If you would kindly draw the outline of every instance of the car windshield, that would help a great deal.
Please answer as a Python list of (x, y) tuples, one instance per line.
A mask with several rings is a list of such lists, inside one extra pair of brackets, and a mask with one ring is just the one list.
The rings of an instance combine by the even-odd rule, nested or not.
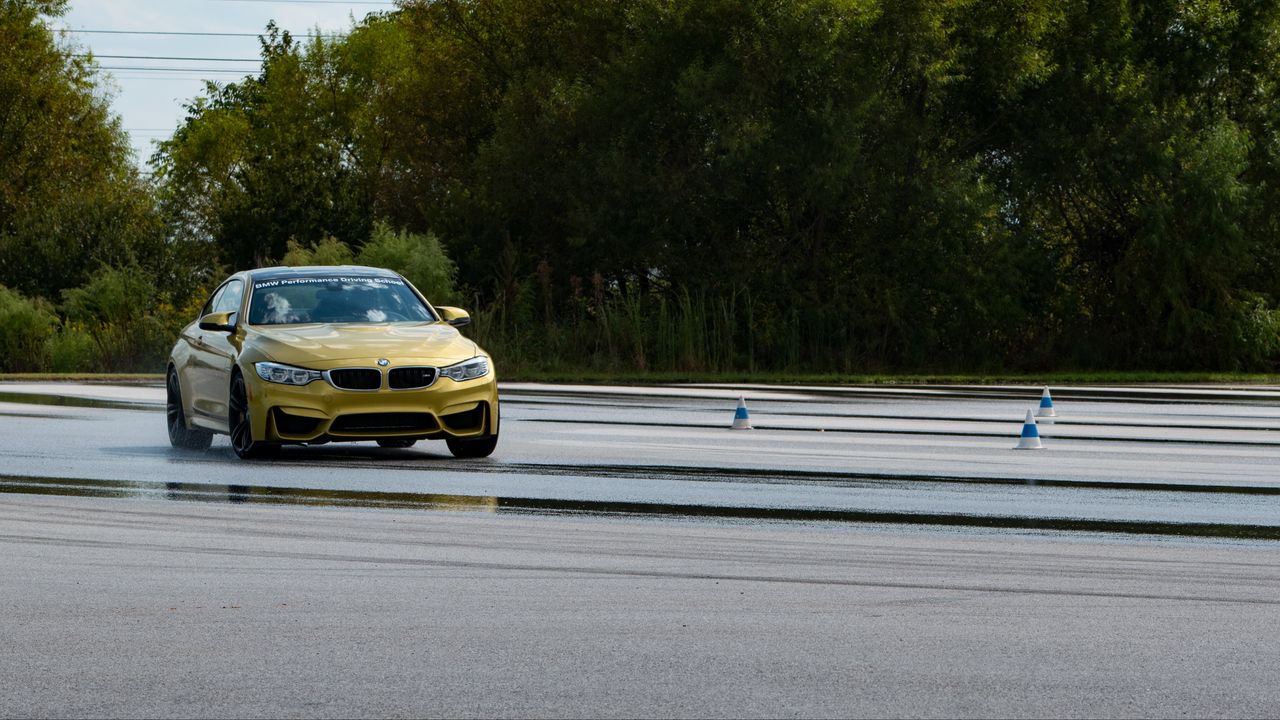
[(434, 319), (427, 307), (402, 279), (397, 277), (375, 276), (307, 275), (256, 279), (253, 284), (248, 323), (255, 325), (310, 323), (376, 323), (406, 321), (422, 322)]

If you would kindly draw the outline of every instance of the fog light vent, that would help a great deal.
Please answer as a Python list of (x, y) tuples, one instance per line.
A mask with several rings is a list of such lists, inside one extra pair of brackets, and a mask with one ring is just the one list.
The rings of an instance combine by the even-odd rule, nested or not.
[(278, 408), (274, 408), (274, 420), (277, 431), (283, 435), (296, 436), (308, 436), (314, 434), (321, 421), (320, 419), (301, 416), (288, 413)]

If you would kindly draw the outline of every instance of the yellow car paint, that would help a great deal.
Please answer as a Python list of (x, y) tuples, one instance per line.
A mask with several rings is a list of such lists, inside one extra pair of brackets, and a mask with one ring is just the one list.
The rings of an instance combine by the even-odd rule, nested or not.
[[(454, 327), (471, 321), (465, 310), (433, 307), (403, 278), (386, 270), (349, 266), (319, 267), (271, 268), (237, 273), (224, 282), (205, 305), (200, 318), (183, 329), (170, 356), (170, 402), (181, 407), (180, 415), (170, 408), (170, 436), (174, 444), (212, 432), (231, 434), (238, 454), (236, 429), (241, 428), (244, 441), (267, 445), (361, 440), (400, 441), (447, 439), (472, 448), (497, 440), (500, 417), (495, 368), (488, 354)], [(422, 305), (421, 318), (380, 322), (320, 322), (250, 323), (250, 304), (255, 292), (268, 281), (338, 285), (333, 278), (375, 279), (379, 283), (407, 288)], [(255, 364), (269, 362), (322, 374), (301, 386), (261, 378)], [(479, 358), (487, 362), (488, 372), (480, 377), (455, 381), (438, 370)], [(233, 396), (236, 374), (242, 378), (246, 412), (236, 415), (237, 402)], [(357, 377), (361, 390), (342, 384)], [(473, 452), (462, 456), (483, 456), (489, 452)]]

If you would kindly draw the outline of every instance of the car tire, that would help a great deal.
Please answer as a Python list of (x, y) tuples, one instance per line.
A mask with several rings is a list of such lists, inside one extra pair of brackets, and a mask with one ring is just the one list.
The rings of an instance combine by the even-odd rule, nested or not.
[(386, 439), (382, 440), (377, 440), (377, 444), (383, 448), (403, 449), (412, 447), (417, 441), (414, 439)]
[(245, 382), (241, 373), (235, 372), (232, 378), (229, 396), (229, 408), (228, 423), (233, 451), (240, 459), (257, 459), (271, 456), (279, 452), (280, 444), (252, 440), (251, 414), (248, 404)]
[(457, 458), (480, 458), (487, 457), (492, 454), (496, 447), (499, 436), (495, 434), (476, 438), (446, 438), (447, 445), (451, 453)]
[(170, 367), (167, 374), (166, 387), (167, 400), (166, 404), (168, 433), (171, 445), (176, 448), (188, 450), (206, 450), (211, 446), (213, 432), (188, 427), (181, 395), (181, 386), (175, 369)]

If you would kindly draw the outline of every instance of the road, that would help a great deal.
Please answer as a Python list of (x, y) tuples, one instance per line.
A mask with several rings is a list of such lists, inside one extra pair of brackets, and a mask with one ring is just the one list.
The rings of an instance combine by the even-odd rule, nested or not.
[[(176, 452), (165, 441), (160, 387), (64, 386), (13, 383), (0, 386), (1, 485), (65, 484), (67, 479), (97, 481), (102, 492), (199, 492), (229, 486), (306, 495), (345, 495), (350, 502), (381, 503), (391, 494), (472, 498), (526, 506), (797, 517), (820, 519), (931, 519), (1013, 526), (1071, 523), (1095, 529), (1160, 531), (1170, 525), (1217, 534), (1280, 533), (1280, 392), (1220, 390), (1058, 389), (1058, 419), (1041, 427), (1045, 450), (1013, 450), (1026, 410), (1038, 402), (1037, 389), (975, 388), (874, 390), (689, 387), (593, 388), (520, 384), (503, 386), (503, 438), (493, 459), (456, 462), (438, 440), (405, 451), (385, 450), (368, 443), (289, 448), (278, 461), (247, 463), (235, 459), (224, 437), (205, 453)], [(747, 395), (755, 430), (728, 430), (738, 395)]]
[[(365, 445), (295, 448), (274, 462), (238, 462), (223, 441), (204, 453), (179, 453), (166, 446), (158, 387), (0, 385), (0, 643), (0, 716), (322, 716), (1020, 716), (1274, 716), (1280, 705), (1280, 543), (1280, 394), (1271, 390), (1054, 388), (1060, 418), (1046, 429), (1045, 451), (1012, 451), (1024, 412), (1039, 396), (1030, 388), (857, 389), (728, 387), (598, 388), (505, 385), (503, 439), (493, 459), (456, 462), (432, 442), (401, 452)], [(727, 430), (738, 395), (747, 395), (755, 431)]]

